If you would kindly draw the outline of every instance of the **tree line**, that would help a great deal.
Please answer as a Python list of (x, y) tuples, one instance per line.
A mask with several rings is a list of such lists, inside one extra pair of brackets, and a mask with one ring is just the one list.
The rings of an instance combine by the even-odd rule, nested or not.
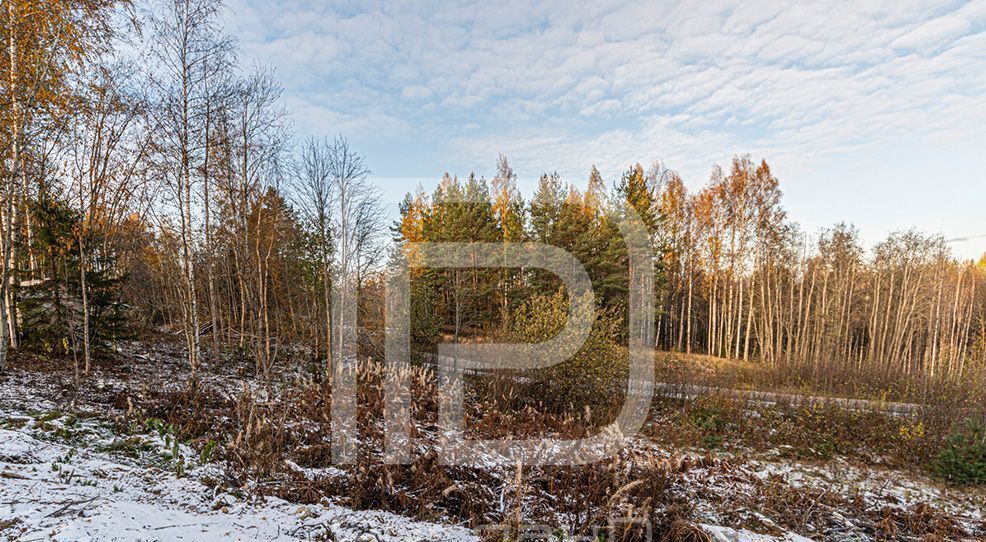
[(983, 370), (986, 257), (979, 263), (956, 261), (943, 237), (910, 230), (893, 233), (867, 253), (854, 226), (841, 223), (813, 235), (806, 234), (783, 212), (779, 184), (765, 161), (757, 164), (746, 157), (735, 158), (728, 172), (715, 168), (707, 185), (692, 195), (673, 172), (658, 180), (664, 238), (671, 248), (666, 255), (669, 283), (661, 329), (662, 343), (666, 348), (775, 363), (791, 360), (819, 366), (839, 366), (898, 374), (964, 378), (970, 369)]
[[(594, 167), (582, 190), (552, 174), (543, 174), (530, 201), (524, 201), (516, 190), (516, 178), (503, 156), (492, 182), (471, 177), (465, 182), (446, 175), (432, 195), (421, 191), (405, 199), (396, 231), (398, 243), (453, 240), (540, 241), (569, 249), (586, 265), (601, 309), (625, 310), (627, 264), (621, 253), (622, 242), (610, 218), (614, 201), (632, 205), (649, 227), (660, 268), (657, 348), (772, 364), (794, 363), (819, 370), (866, 371), (878, 374), (963, 379), (986, 368), (986, 257), (978, 263), (956, 260), (943, 237), (912, 231), (896, 232), (866, 252), (855, 227), (842, 223), (812, 235), (804, 233), (783, 209), (781, 186), (767, 162), (736, 156), (727, 170), (715, 166), (706, 185), (692, 194), (677, 173), (658, 162), (647, 169), (635, 164), (609, 187)], [(480, 270), (460, 271), (419, 271), (415, 318), (421, 343), (434, 342), (444, 332), (455, 341), (464, 329), (488, 333), (508, 328), (512, 312), (533, 294), (551, 294), (559, 285), (535, 271)], [(454, 215), (447, 200), (469, 200), (470, 204)]]
[[(431, 194), (421, 189), (405, 198), (387, 239), (385, 209), (364, 158), (341, 136), (297, 141), (281, 102), (281, 87), (270, 69), (244, 66), (234, 39), (223, 33), (219, 0), (155, 0), (144, 6), (116, 0), (3, 0), (2, 159), (0, 166), (0, 369), (10, 348), (72, 358), (79, 376), (89, 372), (93, 357), (148, 329), (165, 329), (183, 337), (193, 381), (205, 356), (229, 353), (250, 361), (258, 375), (266, 375), (301, 344), (321, 366), (342, 356), (342, 331), (358, 327), (361, 347), (379, 354), (384, 285), (392, 263), (414, 258), (409, 241), (541, 242), (567, 249), (586, 265), (607, 330), (618, 335), (626, 310), (628, 261), (614, 216), (623, 202), (633, 207), (650, 232), (658, 265), (657, 347), (779, 365), (788, 362), (960, 379), (986, 365), (986, 263), (956, 261), (942, 237), (899, 232), (867, 252), (853, 227), (841, 224), (813, 236), (802, 232), (782, 208), (780, 184), (766, 162), (737, 156), (727, 170), (715, 167), (706, 186), (691, 193), (678, 174), (659, 163), (646, 169), (637, 164), (609, 183), (594, 167), (583, 182), (570, 183), (554, 173), (544, 173), (529, 200), (522, 196), (510, 161), (500, 156), (493, 179), (446, 175)], [(558, 278), (535, 269), (416, 269), (412, 282), (412, 337), (420, 352), (443, 340), (483, 340), (508, 335), (518, 317), (532, 324), (529, 299), (562, 291)], [(360, 326), (340, 325), (355, 314)]]

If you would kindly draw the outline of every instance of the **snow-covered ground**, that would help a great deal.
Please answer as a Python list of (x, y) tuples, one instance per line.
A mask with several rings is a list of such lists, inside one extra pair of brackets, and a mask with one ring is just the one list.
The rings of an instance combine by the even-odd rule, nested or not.
[[(416, 521), (385, 512), (351, 510), (331, 503), (303, 506), (268, 497), (259, 499), (215, 492), (199, 480), (219, 473), (214, 465), (195, 465), (196, 457), (182, 446), (177, 452), (189, 469), (180, 476), (165, 467), (173, 463), (164, 462), (159, 466), (148, 466), (146, 455), (167, 456), (175, 447), (154, 434), (139, 441), (144, 458), (132, 460), (107, 450), (122, 442), (90, 421), (70, 421), (75, 433), (88, 436), (90, 447), (69, 446), (44, 432), (49, 430), (71, 439), (66, 422), (70, 417), (37, 414), (31, 416), (4, 410), (6, 425), (24, 425), (15, 430), (0, 428), (0, 540), (21, 541), (45, 540), (64, 541), (253, 541), (257, 540), (420, 541), (478, 541), (477, 533), (464, 528)], [(701, 526), (718, 542), (772, 542), (778, 540), (801, 542), (809, 539), (790, 534), (781, 539), (718, 526)]]
[(308, 506), (293, 505), (277, 498), (254, 499), (222, 493), (216, 494), (199, 480), (215, 472), (212, 466), (193, 467), (182, 477), (158, 467), (136, 464), (112, 453), (58, 443), (32, 430), (33, 420), (18, 430), (0, 429), (0, 540), (109, 541), (237, 541), (272, 540), (467, 541), (478, 540), (474, 533), (464, 528), (419, 522), (384, 512), (354, 511), (330, 503)]
[[(416, 541), (479, 541), (478, 533), (467, 528), (422, 522), (381, 511), (356, 511), (328, 502), (312, 505), (296, 505), (273, 497), (251, 497), (248, 492), (233, 494), (214, 491), (202, 480), (220, 477), (222, 468), (172, 440), (163, 427), (133, 435), (118, 435), (97, 416), (64, 414), (52, 401), (41, 398), (35, 401), (7, 385), (0, 410), (0, 540), (21, 541), (248, 541), (259, 540)], [(793, 534), (780, 539), (712, 525), (701, 526), (719, 542), (771, 542), (776, 540), (807, 541)]]
[(709, 525), (701, 525), (701, 528), (707, 532), (716, 542), (773, 542), (777, 541), (792, 542), (811, 542), (810, 539), (794, 534), (786, 534), (783, 538), (779, 538), (759, 534), (744, 530), (736, 530), (725, 527)]
[[(173, 430), (143, 419), (142, 425), (117, 432), (120, 424), (108, 423), (128, 412), (129, 402), (118, 401), (117, 396), (140, 398), (150, 386), (180, 388), (183, 380), (168, 373), (181, 370), (167, 354), (155, 359), (134, 353), (126, 371), (94, 375), (84, 395), (72, 396), (66, 375), (17, 370), (0, 375), (0, 540), (117, 541), (337, 540), (342, 541), (479, 541), (481, 533), (459, 526), (427, 523), (380, 511), (355, 511), (339, 504), (346, 495), (332, 495), (316, 505), (300, 505), (269, 497), (258, 497), (250, 488), (232, 489), (223, 465), (172, 439)], [(923, 502), (951, 515), (968, 533), (982, 534), (984, 491), (952, 489), (920, 475), (838, 460), (800, 463), (769, 455), (754, 457), (725, 457), (703, 467), (683, 469), (674, 489), (687, 497), (696, 510), (690, 518), (718, 542), (802, 542), (807, 539), (791, 533), (774, 537), (716, 525), (767, 527), (774, 534), (786, 532), (771, 519), (777, 513), (749, 501), (745, 510), (736, 509), (769, 478), (780, 478), (795, 491), (814, 488), (849, 498), (860, 497), (867, 510), (906, 509)], [(683, 450), (673, 450), (641, 435), (626, 453), (628, 465), (641, 461), (675, 462), (682, 459)], [(330, 466), (314, 468), (285, 460), (287, 470), (311, 480), (349, 475), (346, 470)], [(237, 377), (216, 371), (204, 376), (231, 397), (244, 385)], [(826, 530), (824, 520), (814, 528), (795, 527), (799, 532), (832, 540), (842, 539)], [(754, 522), (738, 521), (737, 517), (755, 518)], [(147, 378), (151, 366), (159, 373)], [(858, 540), (875, 539), (861, 534)]]
[(824, 463), (811, 464), (800, 462), (781, 463), (777, 462), (751, 461), (747, 466), (755, 476), (764, 479), (771, 475), (781, 475), (793, 488), (810, 487), (825, 487), (834, 492), (845, 495), (858, 494), (869, 505), (875, 507), (891, 506), (901, 509), (907, 509), (925, 502), (950, 514), (972, 532), (986, 517), (986, 504), (982, 500), (983, 496), (981, 492), (948, 487), (916, 473), (904, 473), (890, 469), (863, 468), (851, 464), (840, 458), (834, 458)]

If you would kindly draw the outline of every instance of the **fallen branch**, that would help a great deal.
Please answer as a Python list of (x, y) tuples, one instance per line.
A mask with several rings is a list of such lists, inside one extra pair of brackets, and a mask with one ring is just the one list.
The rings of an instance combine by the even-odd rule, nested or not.
[(78, 501), (73, 501), (65, 503), (63, 507), (60, 508), (54, 512), (45, 516), (45, 518), (60, 517), (64, 515), (70, 511), (73, 506), (86, 505), (95, 501), (101, 498), (97, 496), (89, 499)]

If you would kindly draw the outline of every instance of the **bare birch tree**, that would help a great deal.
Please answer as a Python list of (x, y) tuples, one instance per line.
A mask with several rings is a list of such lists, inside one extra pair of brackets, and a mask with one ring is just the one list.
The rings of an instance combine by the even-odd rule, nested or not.
[(96, 77), (88, 83), (85, 95), (87, 107), (76, 115), (72, 124), (71, 175), (76, 189), (80, 224), (77, 229), (80, 289), (82, 315), (83, 373), (89, 375), (91, 360), (91, 338), (88, 276), (93, 267), (106, 264), (93, 261), (93, 247), (87, 246), (87, 239), (95, 234), (105, 237), (111, 234), (107, 230), (117, 219), (114, 213), (121, 209), (132, 209), (132, 203), (139, 198), (140, 187), (138, 182), (147, 148), (147, 140), (134, 134), (143, 111), (142, 99), (125, 89), (126, 79), (132, 75), (127, 67), (117, 66), (99, 70)]
[(159, 174), (168, 187), (180, 227), (183, 306), (183, 324), (192, 379), (196, 380), (200, 354), (199, 302), (196, 287), (196, 214), (195, 196), (196, 168), (203, 160), (204, 144), (202, 140), (204, 106), (208, 96), (208, 72), (205, 65), (228, 49), (228, 43), (219, 32), (218, 21), (222, 4), (219, 0), (160, 0), (151, 19), (153, 42), (149, 47), (157, 61), (152, 77), (158, 101), (157, 114), (160, 137), (157, 145)]
[(315, 237), (315, 256), (318, 261), (323, 292), (322, 301), (323, 305), (325, 348), (328, 356), (332, 348), (332, 315), (331, 306), (332, 284), (332, 259), (333, 255), (331, 230), (332, 194), (332, 170), (330, 156), (333, 142), (323, 139), (311, 138), (303, 146), (296, 167), (296, 174), (299, 196), (299, 205)]
[(344, 462), (353, 461), (356, 405), (355, 386), (358, 337), (358, 298), (361, 282), (372, 267), (378, 264), (384, 250), (382, 221), (383, 217), (379, 189), (369, 181), (370, 170), (365, 166), (363, 157), (352, 149), (345, 138), (339, 136), (325, 149), (328, 161), (331, 235), (334, 243), (335, 275), (333, 280), (331, 353), (332, 379), (333, 434), (341, 437), (333, 442), (334, 459)]

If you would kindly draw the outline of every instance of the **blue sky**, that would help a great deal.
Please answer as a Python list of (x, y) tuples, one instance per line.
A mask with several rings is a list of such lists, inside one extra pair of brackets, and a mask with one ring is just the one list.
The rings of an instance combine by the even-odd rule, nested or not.
[(558, 171), (567, 180), (583, 184), (593, 163), (611, 182), (631, 163), (661, 161), (680, 172), (691, 189), (703, 186), (714, 163), (726, 164), (735, 153), (767, 159), (781, 181), (788, 213), (810, 231), (842, 221), (856, 223), (869, 245), (893, 231), (915, 227), (953, 239), (973, 238), (952, 243), (957, 256), (972, 258), (986, 251), (986, 1), (960, 2), (808, 2), (785, 6), (773, 1), (613, 2), (366, 2), (229, 0), (226, 29), (240, 40), (246, 61), (274, 67), (285, 88), (285, 104), (299, 136), (345, 134), (365, 157), (389, 200), (395, 201), (420, 183), (431, 189), (444, 172), (493, 176), (497, 154), (507, 154), (528, 196), (542, 171)]

